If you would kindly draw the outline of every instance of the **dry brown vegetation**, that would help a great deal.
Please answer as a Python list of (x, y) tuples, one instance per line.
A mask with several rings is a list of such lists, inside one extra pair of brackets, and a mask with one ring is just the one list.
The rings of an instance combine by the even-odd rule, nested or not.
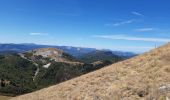
[(12, 97), (5, 96), (0, 96), (0, 100), (8, 100)]
[(31, 93), (14, 98), (11, 100), (168, 100), (168, 97), (170, 97), (170, 42), (169, 44), (151, 51), (142, 55), (140, 55), (131, 59), (126, 60), (106, 67), (99, 70), (82, 76), (65, 82), (60, 84)]

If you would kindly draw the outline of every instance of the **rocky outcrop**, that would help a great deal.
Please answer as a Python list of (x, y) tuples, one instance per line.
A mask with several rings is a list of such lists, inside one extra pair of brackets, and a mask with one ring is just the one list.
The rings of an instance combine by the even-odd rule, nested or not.
[(1, 79), (0, 82), (0, 87), (5, 87), (11, 84), (11, 82), (7, 80), (3, 79)]

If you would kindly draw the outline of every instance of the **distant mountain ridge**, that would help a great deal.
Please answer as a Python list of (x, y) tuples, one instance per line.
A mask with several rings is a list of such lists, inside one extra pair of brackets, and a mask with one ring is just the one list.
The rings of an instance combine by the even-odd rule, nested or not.
[[(92, 48), (84, 48), (80, 47), (64, 46), (56, 46), (46, 45), (42, 45), (30, 43), (23, 43), (19, 44), (10, 43), (6, 44), (0, 44), (0, 53), (9, 52), (7, 53), (12, 52), (12, 53), (14, 52), (18, 52), (16, 53), (23, 52), (36, 49), (39, 48), (56, 48), (60, 49), (69, 54), (75, 57), (78, 57), (91, 52), (96, 50), (98, 49)], [(119, 56), (123, 56), (128, 58), (131, 57), (132, 57), (137, 55), (132, 52), (126, 52), (116, 51), (112, 51), (112, 53)], [(106, 51), (106, 50), (100, 50), (102, 51)], [(112, 50), (108, 50), (107, 51), (111, 51)]]
[(94, 50), (97, 50), (93, 48), (83, 48), (79, 47), (65, 46), (59, 46), (45, 45), (31, 44), (33, 43), (29, 44), (28, 43), (16, 44), (11, 43), (9, 44), (0, 44), (0, 52), (5, 52), (9, 51), (16, 52), (23, 52), (36, 49), (41, 48), (57, 48), (63, 50), (65, 52), (70, 54), (74, 56), (78, 56), (80, 55), (85, 54)]

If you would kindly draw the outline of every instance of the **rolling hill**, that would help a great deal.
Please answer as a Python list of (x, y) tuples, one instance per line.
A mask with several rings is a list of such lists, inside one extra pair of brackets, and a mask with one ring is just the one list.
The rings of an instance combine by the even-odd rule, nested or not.
[(123, 58), (120, 57), (122, 56), (118, 56), (114, 54), (110, 51), (95, 50), (95, 51), (90, 52), (84, 55), (77, 57), (80, 61), (87, 63), (91, 63), (99, 61), (110, 61), (112, 63), (122, 60)]
[(49, 87), (35, 92), (13, 98), (12, 100), (123, 100), (169, 100), (170, 94), (170, 77), (169, 79), (170, 73), (170, 43), (168, 43), (168, 44), (159, 48), (152, 50), (151, 51), (133, 58), (105, 67), (101, 69), (68, 81), (64, 82), (60, 84)]
[(75, 63), (79, 64), (80, 62), (77, 61), (76, 58), (75, 58), (72, 56), (59, 49), (55, 48), (38, 48), (40, 49), (35, 49), (24, 53), (20, 53), (20, 54), (23, 58), (27, 57), (25, 58), (35, 62), (46, 62), (46, 64), (52, 61), (59, 62), (71, 63)]

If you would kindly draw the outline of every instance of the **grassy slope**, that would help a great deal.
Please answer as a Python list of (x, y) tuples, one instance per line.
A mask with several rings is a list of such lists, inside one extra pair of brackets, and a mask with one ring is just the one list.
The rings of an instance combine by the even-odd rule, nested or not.
[(117, 63), (99, 70), (82, 76), (68, 81), (55, 86), (52, 86), (48, 88), (35, 92), (28, 94), (12, 99), (13, 100), (23, 99), (24, 100), (40, 100), (38, 99), (44, 100), (48, 99), (53, 100), (65, 100), (68, 98), (71, 100), (84, 100), (82, 99), (89, 100), (94, 100), (98, 99), (107, 100), (120, 100), (121, 97), (125, 100), (153, 100), (154, 98), (160, 100), (165, 100), (165, 96), (170, 96), (170, 94), (168, 90), (164, 90), (164, 92), (160, 91), (160, 87), (163, 86), (168, 88), (168, 86), (170, 82), (170, 61), (169, 63), (170, 57), (170, 44), (167, 45), (152, 51), (125, 61)]
[(11, 97), (5, 96), (1, 96), (0, 94), (0, 100), (7, 100), (11, 99)]

